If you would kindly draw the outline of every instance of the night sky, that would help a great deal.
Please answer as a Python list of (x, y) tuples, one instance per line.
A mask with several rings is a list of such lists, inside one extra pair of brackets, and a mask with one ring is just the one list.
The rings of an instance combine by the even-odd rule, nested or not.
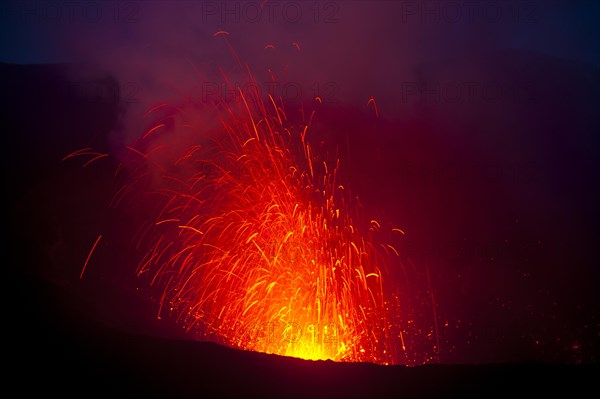
[[(391, 277), (407, 287), (407, 302), (414, 303), (413, 318), (431, 326), (433, 306), (441, 343), (434, 361), (447, 364), (522, 362), (595, 363), (600, 356), (599, 243), (598, 145), (600, 138), (600, 3), (595, 1), (278, 1), (256, 2), (32, 1), (4, 1), (0, 6), (0, 60), (2, 69), (3, 169), (9, 202), (7, 225), (8, 268), (18, 281), (32, 279), (59, 288), (71, 302), (90, 303), (94, 322), (145, 335), (186, 338), (175, 326), (155, 320), (155, 304), (140, 291), (141, 282), (135, 278), (135, 255), (128, 253), (126, 225), (107, 210), (112, 188), (110, 167), (100, 163), (87, 169), (60, 160), (78, 148), (93, 147), (116, 153), (144, 128), (139, 116), (159, 101), (204, 100), (226, 95), (218, 86), (220, 66), (233, 80), (240, 79), (228, 42), (255, 73), (258, 82), (268, 82), (268, 70), (283, 71), (280, 85), (269, 88), (293, 110), (318, 96), (323, 100), (314, 119), (318, 137), (346, 153), (343, 177), (362, 202), (365, 214), (381, 218), (405, 232)], [(113, 231), (114, 238), (103, 241), (83, 281), (79, 278), (82, 264), (100, 231)], [(44, 292), (27, 292), (27, 313), (46, 312)], [(228, 32), (226, 39), (212, 34), (221, 30)], [(368, 100), (375, 98), (379, 118)]]

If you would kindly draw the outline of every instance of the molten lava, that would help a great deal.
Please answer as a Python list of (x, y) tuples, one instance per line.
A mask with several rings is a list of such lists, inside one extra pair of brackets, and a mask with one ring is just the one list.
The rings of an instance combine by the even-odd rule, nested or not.
[[(138, 248), (148, 248), (136, 271), (155, 291), (159, 318), (169, 315), (199, 339), (212, 340), (235, 348), (309, 359), (397, 364), (406, 349), (397, 306), (391, 305), (395, 287), (387, 286), (385, 277), (389, 258), (398, 256), (397, 250), (385, 241), (405, 233), (398, 229), (385, 229), (375, 220), (365, 222), (357, 202), (339, 180), (340, 158), (329, 160), (318, 156), (309, 139), (314, 110), (306, 121), (295, 126), (287, 120), (283, 100), (231, 86), (238, 94), (237, 101), (229, 103), (221, 101), (194, 113), (194, 106), (177, 106), (161, 103), (149, 110), (144, 117), (152, 119), (150, 127), (131, 145), (123, 165), (129, 171), (128, 182), (115, 195), (114, 203), (119, 204), (127, 195), (136, 201), (136, 188), (145, 187), (139, 198), (151, 198), (156, 211), (145, 211), (145, 221), (136, 239)], [(208, 108), (219, 115), (219, 126), (208, 126), (197, 119)], [(248, 81), (255, 81), (248, 71)]]

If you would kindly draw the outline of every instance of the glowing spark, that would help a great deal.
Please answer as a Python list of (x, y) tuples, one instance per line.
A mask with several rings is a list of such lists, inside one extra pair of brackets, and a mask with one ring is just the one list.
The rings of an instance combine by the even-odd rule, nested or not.
[(71, 158), (76, 156), (83, 155), (91, 154), (91, 148), (85, 148), (76, 151), (66, 156), (62, 159), (64, 161)]
[(162, 123), (148, 130), (148, 132), (142, 137), (145, 139), (149, 136), (154, 132), (159, 129), (165, 126), (165, 124), (162, 124)]
[(93, 253), (96, 248), (102, 237), (100, 234), (94, 243), (86, 259), (80, 274), (80, 277), (78, 278), (82, 279), (88, 264)]
[(371, 96), (367, 103), (367, 106), (371, 104), (373, 105), (375, 112), (376, 118), (379, 118), (379, 113), (375, 99)]
[(85, 155), (90, 155), (95, 156), (81, 166), (84, 168), (88, 166), (97, 160), (108, 157), (109, 155), (110, 154), (96, 152), (91, 150), (91, 148), (85, 148), (76, 151), (66, 156), (61, 161), (65, 161), (71, 158), (72, 158)]
[(152, 113), (162, 108), (167, 106), (167, 104), (165, 103), (161, 103), (157, 105), (148, 110), (144, 115), (145, 116), (147, 116)]
[(109, 156), (109, 154), (100, 154), (90, 160), (83, 165), (82, 167), (86, 167), (88, 166), (95, 161)]

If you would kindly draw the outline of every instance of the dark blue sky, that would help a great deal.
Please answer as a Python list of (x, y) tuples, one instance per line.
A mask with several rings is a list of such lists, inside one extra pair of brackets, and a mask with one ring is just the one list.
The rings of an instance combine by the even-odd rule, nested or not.
[[(501, 1), (482, 2), (457, 2), (463, 15), (458, 21), (451, 21), (454, 10), (447, 7), (442, 10), (436, 1), (417, 2), (413, 1), (381, 2), (353, 1), (349, 2), (321, 2), (322, 15), (335, 12), (340, 18), (353, 20), (352, 13), (371, 15), (353, 26), (357, 31), (392, 30), (401, 23), (403, 11), (409, 16), (404, 22), (414, 29), (415, 37), (423, 40), (423, 44), (475, 40), (489, 41), (499, 47), (520, 48), (600, 66), (600, 53), (597, 39), (600, 35), (600, 2), (592, 0), (568, 1)], [(144, 34), (145, 22), (151, 20), (160, 27), (161, 23), (190, 7), (190, 2), (165, 2), (160, 7), (167, 7), (169, 11), (156, 12), (156, 5), (162, 2), (123, 1), (115, 2), (77, 1), (4, 1), (0, 5), (0, 61), (11, 63), (52, 63), (79, 60), (66, 42), (75, 37), (85, 40), (87, 35), (95, 36), (100, 34), (126, 42)], [(208, 33), (219, 27), (231, 28), (231, 20), (221, 24), (217, 17), (198, 14), (193, 20), (195, 31), (204, 30)], [(475, 23), (466, 17), (468, 9), (464, 4), (480, 4), (472, 8), (475, 14), (488, 13), (488, 19), (482, 23)], [(274, 23), (263, 22), (275, 28), (272, 32), (291, 30), (288, 21), (277, 21), (279, 14), (275, 13)], [(308, 3), (273, 1), (279, 7), (284, 7), (286, 3), (303, 4)], [(241, 7), (240, 2), (228, 1), (230, 9)], [(414, 13), (425, 10), (425, 16), (421, 19)], [(201, 10), (200, 2), (195, 2), (194, 11)], [(502, 16), (493, 16), (497, 9), (501, 9)], [(211, 7), (216, 2), (203, 2)], [(436, 12), (439, 20), (434, 22)], [(335, 3), (335, 10), (329, 6)]]

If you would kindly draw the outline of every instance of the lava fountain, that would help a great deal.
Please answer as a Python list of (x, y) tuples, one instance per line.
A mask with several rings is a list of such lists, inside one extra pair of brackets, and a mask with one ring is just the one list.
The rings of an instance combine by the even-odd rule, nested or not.
[[(294, 125), (287, 119), (284, 101), (270, 94), (264, 97), (258, 90), (243, 90), (223, 76), (230, 91), (235, 92), (237, 101), (220, 101), (194, 109), (195, 103), (184, 106), (160, 103), (145, 112), (151, 126), (127, 148), (127, 154), (118, 171), (128, 170), (127, 181), (115, 195), (113, 205), (120, 205), (126, 197), (134, 201), (151, 198), (154, 211), (145, 211), (144, 220), (135, 239), (137, 248), (145, 248), (137, 269), (140, 278), (146, 279), (157, 304), (159, 318), (168, 315), (198, 339), (210, 340), (241, 349), (302, 358), (387, 364), (400, 364), (400, 353), (406, 349), (397, 307), (392, 306), (394, 287), (386, 281), (389, 258), (398, 256), (398, 250), (388, 242), (403, 233), (399, 228), (385, 228), (376, 220), (365, 220), (360, 205), (339, 179), (340, 158), (319, 156), (310, 139), (314, 110), (300, 123)], [(208, 108), (219, 116), (218, 126), (206, 127), (201, 116)], [(103, 158), (105, 154), (83, 151), (71, 155), (92, 154), (92, 160)], [(244, 69), (248, 83), (256, 83), (249, 69)]]

